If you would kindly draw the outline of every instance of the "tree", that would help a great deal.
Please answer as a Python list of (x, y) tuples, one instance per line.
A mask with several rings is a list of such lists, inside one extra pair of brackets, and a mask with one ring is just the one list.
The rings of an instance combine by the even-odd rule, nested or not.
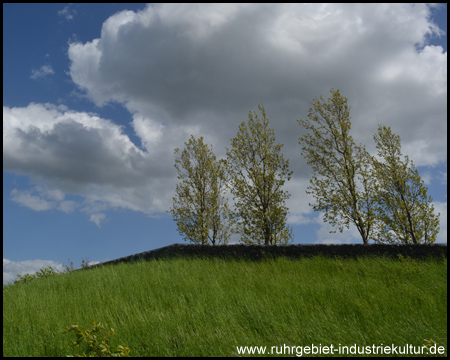
[(203, 245), (209, 242), (212, 244), (227, 243), (230, 236), (233, 231), (233, 218), (224, 195), (227, 187), (228, 176), (225, 159), (217, 161), (211, 145), (210, 149), (203, 141), (203, 136), (197, 140), (192, 135), (189, 142), (185, 143), (185, 148), (181, 153), (178, 147), (175, 151), (175, 166), (178, 171), (178, 179), (182, 181), (176, 185), (176, 195), (173, 199), (173, 207), (169, 210), (177, 224), (180, 235), (184, 236), (184, 240)]
[(372, 159), (374, 169), (373, 173), (377, 180), (376, 188), (377, 204), (377, 214), (383, 223), (376, 237), (378, 241), (398, 242), (406, 244), (411, 243), (434, 243), (439, 229), (439, 214), (435, 216), (431, 196), (427, 196), (427, 189), (424, 185), (413, 162), (406, 156), (402, 159), (400, 136), (393, 133), (389, 127), (379, 125), (378, 132), (374, 137), (379, 160), (374, 157)]
[(236, 216), (240, 219), (239, 230), (242, 236), (241, 241), (245, 243), (254, 243), (268, 245), (285, 244), (292, 240), (292, 230), (286, 223), (288, 210), (284, 201), (290, 197), (289, 193), (281, 189), (287, 179), (289, 180), (292, 173), (289, 169), (289, 160), (284, 160), (281, 151), (283, 144), (275, 144), (275, 134), (273, 129), (269, 127), (269, 119), (267, 119), (264, 107), (260, 105), (258, 107), (262, 116), (261, 121), (255, 112), (249, 112), (248, 126), (244, 120), (240, 125), (238, 133), (235, 138), (232, 138), (231, 150), (227, 149), (227, 160), (231, 177), (232, 191), (235, 200)]
[(341, 95), (338, 90), (331, 89), (331, 95), (326, 103), (322, 97), (313, 99), (310, 103), (313, 107), (309, 109), (308, 120), (298, 120), (299, 124), (311, 132), (300, 137), (299, 142), (302, 146), (302, 154), (314, 171), (307, 193), (312, 194), (317, 202), (316, 204), (308, 204), (316, 211), (325, 211), (324, 220), (333, 226), (337, 226), (340, 232), (351, 224), (355, 225), (362, 238), (364, 244), (367, 244), (377, 222), (375, 211), (374, 190), (374, 180), (371, 176), (369, 155), (363, 145), (356, 145), (351, 136), (350, 108), (347, 104), (347, 98)]

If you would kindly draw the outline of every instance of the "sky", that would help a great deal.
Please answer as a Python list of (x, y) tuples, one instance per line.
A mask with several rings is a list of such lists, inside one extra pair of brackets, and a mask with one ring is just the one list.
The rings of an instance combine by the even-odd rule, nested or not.
[(379, 124), (388, 126), (401, 137), (402, 152), (413, 160), (432, 197), (436, 213), (440, 213), (440, 231), (437, 242), (447, 244), (447, 5), (403, 4), (13, 4), (3, 4), (3, 282), (14, 281), (16, 274), (33, 273), (45, 265), (60, 269), (71, 260), (77, 268), (83, 259), (93, 262), (101, 262), (177, 243), (185, 243), (167, 209), (171, 207), (177, 181), (173, 149), (184, 147), (190, 136), (203, 137), (219, 158), (223, 158), (241, 122), (248, 120), (248, 113), (263, 104), (294, 175), (284, 188), (292, 195), (285, 203), (289, 209), (288, 224), (293, 228), (294, 244), (363, 243), (355, 227), (341, 233), (330, 234), (331, 227), (307, 204), (315, 200), (305, 193), (312, 171), (300, 153), (298, 138), (304, 133), (296, 119), (307, 119), (310, 101), (319, 96), (330, 97), (330, 88), (339, 89), (351, 106), (352, 137), (375, 155), (374, 135)]

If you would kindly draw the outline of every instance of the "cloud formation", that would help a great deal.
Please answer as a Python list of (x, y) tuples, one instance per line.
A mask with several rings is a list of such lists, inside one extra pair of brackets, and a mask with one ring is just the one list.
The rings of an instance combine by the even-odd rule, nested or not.
[(69, 6), (65, 6), (63, 9), (57, 12), (58, 16), (62, 16), (63, 17), (67, 20), (69, 21), (73, 19), (77, 13), (75, 9), (73, 9)]
[(14, 189), (11, 194), (11, 199), (36, 211), (47, 210), (53, 208), (68, 212), (75, 208), (74, 202), (69, 200), (65, 201), (65, 193), (84, 196), (83, 211), (91, 215), (91, 220), (98, 225), (105, 218), (99, 215), (105, 207), (115, 208), (122, 207), (150, 214), (164, 211), (160, 204), (160, 198), (155, 198), (154, 189), (158, 189), (158, 181), (165, 184), (171, 181), (164, 178), (167, 176), (153, 155), (138, 149), (123, 132), (121, 127), (109, 121), (92, 114), (69, 111), (63, 106), (56, 106), (48, 104), (32, 104), (24, 108), (13, 108), (3, 107), (3, 162), (5, 170), (30, 175), (39, 183), (43, 179), (50, 190), (43, 190), (36, 187), (33, 192)]
[(10, 194), (11, 200), (24, 206), (36, 211), (41, 211), (55, 209), (68, 213), (73, 212), (77, 206), (76, 202), (68, 200), (64, 200), (66, 195), (60, 190), (41, 191), (38, 187), (33, 190), (26, 190), (22, 191), (17, 189), (13, 189)]
[(41, 78), (46, 78), (50, 75), (54, 75), (54, 71), (51, 65), (43, 65), (37, 70), (32, 70), (32, 74), (31, 74), (30, 78), (35, 80)]
[(18, 279), (16, 275), (23, 275), (27, 273), (31, 274), (35, 273), (44, 267), (52, 267), (56, 271), (64, 271), (64, 265), (54, 261), (48, 260), (38, 260), (13, 261), (3, 258), (3, 285), (6, 285), (8, 283), (12, 283)]
[[(310, 100), (317, 96), (328, 97), (330, 88), (340, 89), (351, 105), (352, 133), (356, 142), (363, 142), (373, 152), (374, 146), (372, 137), (380, 123), (391, 127), (402, 139), (402, 150), (419, 166), (434, 166), (447, 160), (447, 54), (441, 47), (428, 45), (428, 38), (442, 35), (442, 31), (430, 20), (430, 6), (423, 4), (164, 4), (155, 4), (139, 12), (123, 11), (108, 18), (103, 24), (100, 37), (85, 43), (76, 42), (69, 45), (70, 76), (77, 87), (98, 106), (117, 101), (128, 109), (133, 119), (131, 125), (141, 144), (134, 144), (121, 126), (94, 114), (72, 111), (64, 107), (47, 104), (34, 104), (21, 108), (3, 108), (4, 128), (4, 169), (30, 175), (52, 184), (52, 189), (81, 196), (85, 199), (84, 208), (93, 222), (100, 226), (105, 209), (121, 207), (152, 214), (168, 209), (176, 181), (176, 174), (173, 168), (173, 148), (182, 146), (191, 134), (205, 137), (219, 157), (223, 157), (230, 138), (236, 135), (240, 122), (247, 120), (247, 114), (261, 103), (265, 105), (268, 116), (294, 172), (292, 182), (297, 186), (289, 203), (292, 223), (312, 222), (304, 194), (311, 171), (301, 156), (297, 138), (303, 133), (296, 120), (307, 116)], [(52, 205), (18, 189), (12, 196), (14, 200), (37, 210)]]
[[(66, 264), (62, 264), (51, 260), (42, 260), (38, 259), (34, 260), (17, 261), (13, 261), (8, 259), (3, 258), (3, 286), (9, 283), (13, 283), (18, 279), (17, 275), (34, 274), (44, 268), (52, 267), (56, 272), (62, 272), (66, 270)], [(94, 265), (100, 263), (97, 261), (88, 261), (88, 265)], [(71, 264), (67, 264), (68, 267)]]
[(426, 38), (443, 33), (430, 19), (430, 8), (424, 4), (352, 4), (340, 5), (264, 4), (260, 5), (218, 4), (197, 5), (162, 4), (149, 6), (141, 12), (124, 11), (110, 17), (103, 25), (100, 38), (84, 44), (74, 43), (69, 46), (70, 73), (74, 82), (98, 105), (113, 101), (121, 102), (133, 113), (137, 113), (155, 124), (168, 124), (166, 138), (171, 128), (200, 127), (205, 134), (222, 133), (226, 141), (218, 141), (221, 147), (226, 143), (237, 126), (258, 103), (264, 103), (285, 140), (293, 146), (294, 137), (285, 138), (286, 133), (301, 132), (295, 126), (295, 119), (306, 116), (310, 100), (319, 94), (327, 97), (330, 87), (338, 88), (351, 100), (356, 138), (371, 140), (368, 130), (374, 133), (379, 122), (392, 126), (394, 131), (401, 134), (404, 144), (410, 147), (418, 165), (432, 165), (446, 158), (446, 139), (442, 134), (446, 124), (447, 57), (442, 48), (426, 45)]

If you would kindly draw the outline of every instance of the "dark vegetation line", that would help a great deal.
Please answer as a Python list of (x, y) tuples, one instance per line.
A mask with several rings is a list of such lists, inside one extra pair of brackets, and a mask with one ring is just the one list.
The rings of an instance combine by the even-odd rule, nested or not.
[(207, 246), (195, 244), (173, 244), (164, 247), (119, 258), (90, 266), (89, 268), (110, 264), (115, 264), (123, 262), (132, 262), (143, 260), (159, 259), (169, 257), (214, 257), (234, 259), (257, 260), (262, 260), (266, 258), (273, 258), (282, 256), (294, 259), (300, 259), (306, 257), (320, 256), (329, 257), (353, 258), (373, 256), (381, 256), (391, 258), (407, 257), (413, 259), (424, 260), (431, 257), (436, 259), (447, 258), (447, 244), (413, 244), (409, 245), (377, 244), (368, 245), (360, 244), (340, 244), (336, 245), (332, 244), (327, 245), (323, 244), (312, 245), (297, 244), (280, 246), (248, 245), (244, 244)]

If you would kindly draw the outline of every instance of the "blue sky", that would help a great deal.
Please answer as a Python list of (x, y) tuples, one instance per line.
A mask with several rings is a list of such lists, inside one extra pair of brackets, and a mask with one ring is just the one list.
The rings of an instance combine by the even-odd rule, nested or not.
[(298, 138), (303, 133), (296, 120), (307, 117), (310, 100), (317, 96), (328, 97), (330, 88), (338, 89), (348, 98), (351, 109), (353, 138), (374, 153), (373, 135), (379, 124), (390, 126), (402, 139), (402, 149), (416, 164), (441, 217), (441, 230), (437, 242), (447, 241), (447, 5), (403, 4), (250, 4), (168, 4), (152, 5), (126, 4), (3, 4), (3, 280), (12, 281), (17, 273), (34, 272), (43, 266), (60, 267), (70, 259), (78, 266), (84, 257), (92, 261), (104, 261), (176, 243), (183, 242), (170, 215), (164, 212), (170, 207), (177, 180), (173, 154), (191, 135), (204, 137), (219, 158), (223, 157), (242, 120), (262, 102), (294, 175), (285, 188), (291, 193), (289, 223), (294, 231), (294, 243), (362, 243), (355, 229), (330, 235), (331, 228), (307, 204), (312, 201), (305, 192), (312, 172), (300, 154)]

